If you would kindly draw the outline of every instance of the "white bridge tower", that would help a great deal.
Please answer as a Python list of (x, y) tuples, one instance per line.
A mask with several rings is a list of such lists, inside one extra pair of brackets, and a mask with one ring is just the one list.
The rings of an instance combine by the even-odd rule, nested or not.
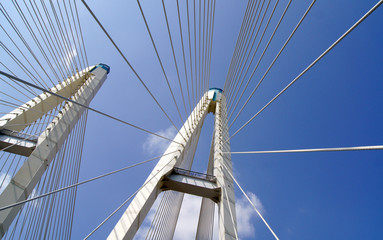
[[(153, 220), (147, 236), (150, 239), (172, 239), (180, 210), (184, 193), (192, 194), (203, 198), (201, 206), (198, 226), (196, 230), (196, 239), (212, 239), (213, 232), (214, 208), (216, 203), (218, 207), (219, 239), (238, 239), (237, 233), (235, 203), (233, 182), (230, 176), (232, 172), (231, 156), (222, 152), (230, 152), (230, 144), (228, 138), (227, 118), (225, 97), (221, 89), (213, 88), (204, 94), (162, 157), (149, 175), (144, 184), (137, 192), (134, 198), (110, 234), (108, 239), (132, 239), (138, 230), (159, 194), (164, 191), (163, 198), (157, 210), (159, 212)], [(209, 112), (215, 114), (214, 131), (207, 172), (206, 174), (190, 171), (204, 119)]]
[[(104, 64), (99, 64), (95, 66), (87, 68), (50, 89), (51, 93), (45, 92), (0, 118), (0, 149), (6, 152), (27, 157), (23, 164), (0, 195), (0, 207), (2, 207), (25, 200), (29, 197), (36, 186), (60, 150), (79, 120), (84, 114), (85, 108), (71, 102), (65, 101), (65, 98), (72, 100), (87, 107), (104, 82), (111, 68)], [(42, 118), (56, 108), (59, 108), (58, 114), (54, 117), (52, 121), (39, 136), (30, 135), (23, 133), (23, 130), (38, 120)], [(3, 237), (23, 206), (19, 205), (0, 212), (0, 237)]]

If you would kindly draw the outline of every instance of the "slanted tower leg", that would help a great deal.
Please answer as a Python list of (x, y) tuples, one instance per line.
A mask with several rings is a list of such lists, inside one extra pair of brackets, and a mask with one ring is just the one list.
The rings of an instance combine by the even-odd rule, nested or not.
[(185, 161), (186, 155), (191, 144), (191, 136), (196, 135), (198, 131), (201, 131), (203, 121), (207, 114), (210, 101), (207, 97), (207, 92), (202, 98), (174, 139), (165, 152), (163, 157), (159, 161), (145, 182), (142, 188), (138, 192), (108, 237), (109, 240), (116, 239), (132, 239), (138, 230), (157, 197), (162, 190), (163, 180), (165, 176), (170, 174), (173, 171), (174, 167), (181, 166), (183, 161)]
[[(7, 151), (29, 157), (24, 163), (1, 194), (0, 197), (0, 208), (27, 199), (52, 161), (85, 110), (84, 108), (69, 102), (65, 104), (54, 120), (50, 123), (46, 129), (35, 141), (25, 143), (23, 139), (15, 137), (19, 131), (31, 124), (42, 117), (54, 108), (63, 102), (63, 99), (59, 98), (48, 93), (43, 93), (0, 119), (0, 129), (1, 133), (0, 146), (6, 147)], [(104, 82), (109, 71), (109, 67), (103, 64), (100, 64), (88, 71), (90, 69), (84, 70), (51, 89), (51, 91), (67, 98), (71, 98), (81, 104), (88, 105)], [(21, 208), (21, 205), (0, 211), (0, 236), (3, 237)]]

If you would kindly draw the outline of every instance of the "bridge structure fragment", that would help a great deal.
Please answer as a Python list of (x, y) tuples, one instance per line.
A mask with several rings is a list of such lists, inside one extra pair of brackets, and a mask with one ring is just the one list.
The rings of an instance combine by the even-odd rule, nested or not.
[[(48, 90), (55, 94), (62, 96), (62, 99), (45, 91), (28, 102), (0, 118), (0, 148), (2, 151), (26, 157), (25, 161), (18, 170), (12, 177), (9, 183), (0, 194), (0, 207), (7, 206), (28, 199), (44, 175), (53, 163), (59, 152), (67, 141), (72, 131), (87, 112), (85, 108), (64, 99), (67, 98), (87, 107), (106, 79), (110, 70), (109, 66), (101, 64), (87, 68), (77, 73)], [(19, 213), (23, 206), (20, 205), (0, 211), (0, 237), (3, 237)], [(45, 116), (51, 114), (53, 109), (59, 109), (58, 113), (40, 134), (39, 136), (31, 135), (24, 133), (23, 130)], [(41, 229), (45, 228), (43, 223)]]
[[(131, 203), (121, 217), (108, 237), (109, 240), (122, 239), (133, 239), (160, 193), (165, 192), (162, 196), (163, 200), (156, 211), (167, 214), (156, 213), (146, 237), (152, 239), (159, 237), (163, 239), (172, 239), (174, 234), (178, 217), (182, 203), (184, 193), (190, 194), (202, 197), (198, 226), (196, 230), (196, 239), (212, 239), (215, 205), (218, 205), (218, 213), (219, 239), (238, 239), (233, 181), (230, 176), (232, 172), (231, 155), (222, 152), (230, 152), (230, 144), (228, 140), (228, 129), (225, 97), (221, 89), (211, 87), (202, 97), (159, 161), (135, 196)], [(213, 113), (215, 116), (213, 136), (206, 174), (190, 171), (203, 124), (208, 113)]]

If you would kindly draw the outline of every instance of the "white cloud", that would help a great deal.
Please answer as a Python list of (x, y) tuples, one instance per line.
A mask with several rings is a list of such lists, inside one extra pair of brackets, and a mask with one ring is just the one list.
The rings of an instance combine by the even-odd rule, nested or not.
[[(146, 239), (146, 236), (148, 231), (150, 227), (150, 225), (154, 218), (156, 210), (158, 207), (160, 201), (155, 201), (155, 202), (150, 210), (147, 215), (144, 221), (137, 232), (134, 238), (136, 240), (142, 240)], [(159, 200), (161, 199), (161, 195), (156, 199)]]
[(185, 194), (179, 218), (173, 239), (178, 240), (184, 240), (195, 239), (198, 222), (202, 198), (193, 195)]
[(11, 180), (11, 177), (9, 175), (5, 173), (1, 173), (0, 176), (0, 184), (2, 183), (0, 190), (0, 193), (2, 193)]
[[(238, 231), (239, 238), (246, 238), (244, 237), (250, 238), (248, 237), (254, 238), (255, 236), (255, 228), (253, 224), (252, 225), (253, 219), (254, 219), (259, 217), (251, 205), (248, 201), (245, 196), (240, 197), (242, 198), (237, 199), (236, 204), (237, 223)], [(262, 215), (265, 211), (265, 210), (260, 200), (254, 193), (248, 192), (247, 193), (247, 194), (255, 206)]]
[(67, 52), (65, 56), (62, 60), (66, 63), (67, 67), (71, 67), (70, 66), (75, 57), (77, 57), (77, 52), (75, 47), (73, 45), (72, 48), (69, 52)]
[[(195, 239), (201, 203), (201, 198), (193, 195), (185, 194), (177, 224), (175, 232), (173, 239), (176, 240), (184, 240)], [(139, 230), (136, 234), (134, 238), (136, 240), (141, 240), (145, 239), (151, 223), (154, 218), (155, 213), (161, 199), (161, 196), (159, 196), (153, 207), (152, 207), (144, 221)], [(219, 226), (215, 223), (216, 227)]]
[[(201, 197), (185, 194), (177, 224), (173, 240), (184, 240), (195, 239), (197, 228), (201, 203)], [(236, 205), (237, 225), (239, 238), (255, 238), (255, 230), (254, 223), (259, 217), (244, 195), (243, 196), (236, 200)], [(154, 205), (148, 214), (144, 222), (141, 226), (134, 239), (137, 240), (142, 240), (146, 238), (146, 234), (153, 219), (157, 208), (160, 201), (156, 201)], [(259, 198), (253, 192), (247, 192), (249, 197), (261, 214), (265, 214), (265, 210)], [(213, 231), (213, 239), (218, 239), (218, 208), (215, 206), (215, 211)], [(161, 199), (160, 195), (157, 200)]]
[[(149, 135), (148, 137), (143, 144), (143, 150), (147, 153), (151, 155), (155, 154), (159, 155), (163, 154), (171, 142), (169, 141), (153, 135)], [(171, 139), (173, 139), (176, 134), (176, 129), (172, 126), (171, 126), (167, 128), (168, 129), (158, 131), (156, 133), (164, 137)]]
[[(174, 239), (179, 240), (195, 239), (196, 231), (198, 223), (199, 214), (201, 203), (201, 198), (196, 196), (185, 194), (183, 203), (178, 221)], [(239, 238), (255, 238), (255, 233), (254, 220), (259, 218), (257, 214), (246, 198), (243, 196), (236, 200), (236, 205), (237, 225)], [(259, 198), (255, 194), (251, 192), (247, 192), (249, 197), (256, 207), (261, 214), (265, 214), (265, 210)], [(215, 211), (213, 231), (213, 239), (218, 239), (218, 209), (216, 206)]]

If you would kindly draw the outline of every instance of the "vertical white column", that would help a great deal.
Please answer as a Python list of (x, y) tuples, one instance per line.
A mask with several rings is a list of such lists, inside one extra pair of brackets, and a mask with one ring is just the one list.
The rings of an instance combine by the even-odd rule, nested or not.
[[(216, 102), (215, 117), (215, 125), (214, 148), (214, 174), (217, 179), (217, 184), (222, 190), (221, 198), (218, 204), (219, 216), (219, 240), (237, 239), (237, 231), (236, 218), (235, 203), (234, 188), (232, 180), (227, 172), (228, 171), (232, 172), (231, 156), (228, 154), (224, 154), (221, 152), (230, 152), (230, 145), (229, 141), (225, 141), (228, 139), (228, 128), (226, 120), (227, 116), (225, 98), (222, 94), (221, 100)], [(226, 166), (228, 170), (221, 165), (223, 164)]]
[[(213, 235), (214, 217), (215, 203), (211, 200), (207, 198), (203, 198), (202, 200), (200, 212), (199, 219), (196, 236), (196, 240), (207, 240), (212, 239)], [(213, 137), (210, 150), (207, 172), (208, 175), (213, 175), (214, 153), (214, 137)]]

